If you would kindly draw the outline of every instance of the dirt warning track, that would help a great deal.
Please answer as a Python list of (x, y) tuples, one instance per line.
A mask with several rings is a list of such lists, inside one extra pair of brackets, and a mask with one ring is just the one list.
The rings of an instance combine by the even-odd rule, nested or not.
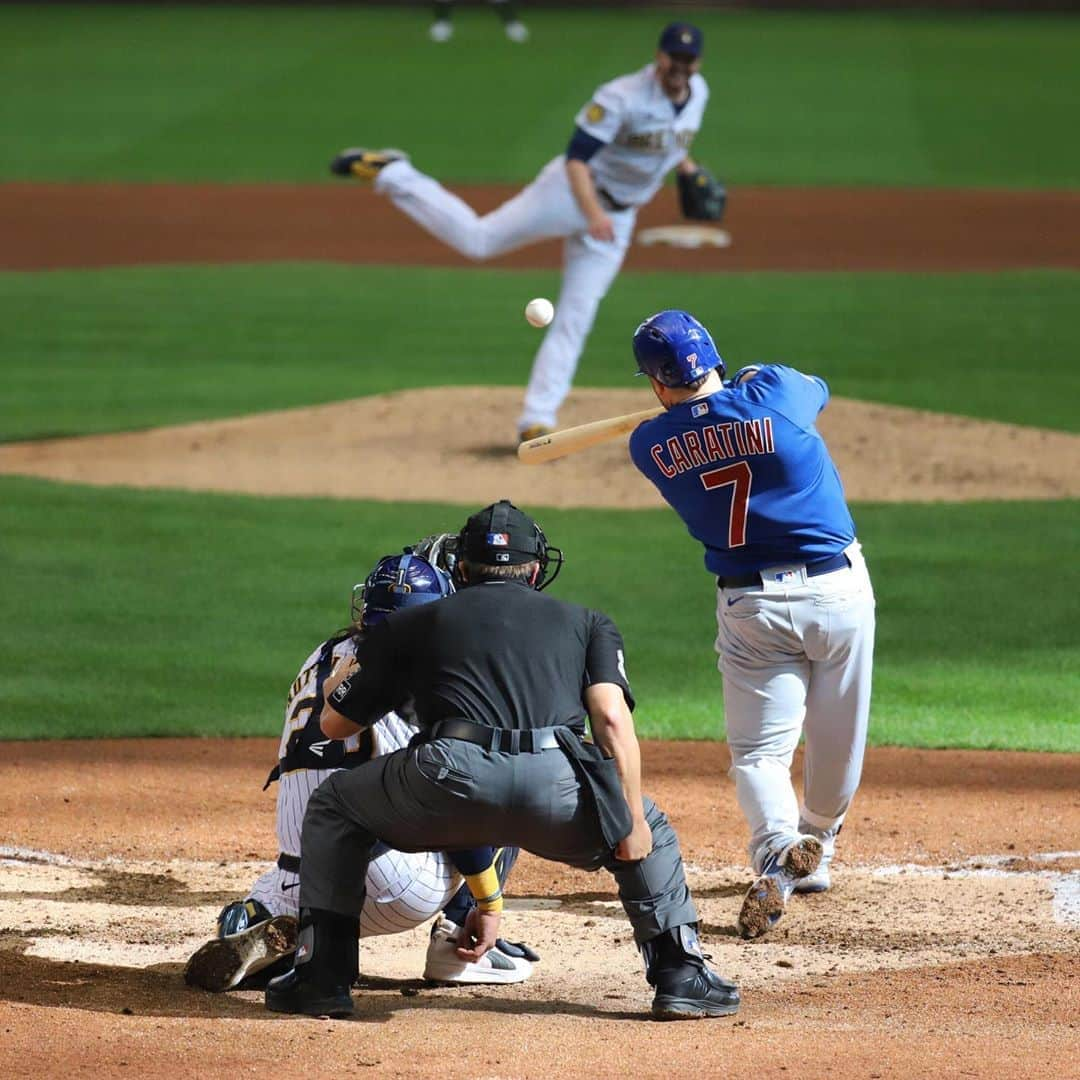
[[(180, 263), (225, 263), (300, 260), (412, 265), (460, 266), (469, 264), (409, 221), (385, 200), (363, 185), (62, 184), (0, 183), (0, 268), (19, 270)], [(1034, 267), (1080, 268), (1080, 193), (911, 189), (744, 187), (731, 190), (724, 226), (734, 238), (731, 248), (687, 250), (633, 245), (626, 264), (629, 270), (667, 269), (706, 272), (758, 270), (919, 270), (964, 271)], [(560, 243), (534, 245), (493, 261), (494, 266), (542, 268), (561, 267)], [(454, 190), (481, 213), (493, 209), (518, 189), (510, 186), (455, 186)], [(639, 214), (639, 228), (678, 222), (674, 191), (663, 191)]]

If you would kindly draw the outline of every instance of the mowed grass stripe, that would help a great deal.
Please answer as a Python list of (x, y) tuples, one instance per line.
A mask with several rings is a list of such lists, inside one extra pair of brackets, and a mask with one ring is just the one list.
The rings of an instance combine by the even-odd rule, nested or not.
[[(459, 528), (469, 509), (450, 505), (271, 499), (83, 488), (8, 477), (0, 480), (0, 532), (6, 585), (0, 594), (0, 738), (276, 734), (286, 688), (310, 648), (347, 620), (350, 588), (381, 555), (431, 531)], [(1066, 557), (1080, 528), (1080, 503), (857, 506), (856, 515), (878, 594), (879, 632), (871, 741), (908, 745), (1060, 750), (1080, 750), (1080, 694), (1074, 598), (1080, 585), (1080, 569)], [(697, 549), (670, 512), (570, 512), (531, 507), (569, 560), (553, 594), (609, 611), (624, 631), (642, 735), (671, 738), (715, 738), (723, 732), (720, 684), (713, 653), (715, 592)]]
[[(553, 272), (282, 264), (0, 274), (0, 357), (6, 376), (0, 405), (0, 441), (125, 430), (314, 404), (415, 387), (485, 384), (524, 386), (540, 336), (522, 317), (523, 304), (531, 295), (557, 296), (558, 278)], [(1079, 274), (1067, 271), (1027, 271), (989, 274), (622, 274), (602, 306), (577, 376), (578, 386), (630, 386), (634, 367), (629, 341), (639, 320), (666, 306), (686, 307), (711, 327), (730, 371), (750, 362), (783, 362), (825, 376), (837, 395), (1069, 431), (1080, 431), (1080, 375), (1073, 359), (1080, 351), (1080, 326), (1074, 316)]]
[[(6, 179), (325, 180), (327, 160), (341, 145), (404, 145), (433, 174), (449, 180), (525, 181), (567, 144), (576, 114), (598, 84), (646, 64), (669, 11), (526, 10), (532, 36), (526, 47), (509, 44), (491, 11), (465, 7), (456, 14), (457, 35), (449, 46), (427, 41), (428, 9), (302, 5), (4, 5), (5, 62), (0, 73), (0, 177)], [(696, 11), (706, 35), (705, 69), (713, 99), (694, 152), (731, 183), (922, 185), (1075, 188), (1080, 176), (1080, 141), (1068, 137), (1080, 88), (1080, 23), (1065, 16), (954, 16), (923, 12), (852, 14)]]

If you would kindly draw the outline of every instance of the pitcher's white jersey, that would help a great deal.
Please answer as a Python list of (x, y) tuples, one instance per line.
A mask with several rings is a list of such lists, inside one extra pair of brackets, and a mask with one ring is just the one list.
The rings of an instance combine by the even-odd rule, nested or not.
[(691, 144), (702, 123), (709, 92), (705, 79), (698, 72), (689, 77), (690, 97), (678, 112), (657, 81), (654, 64), (649, 64), (637, 72), (620, 77), (602, 85), (578, 114), (575, 122), (584, 132), (606, 144), (591, 157), (588, 163), (597, 187), (619, 203), (636, 207), (647, 203), (660, 187), (665, 176), (687, 156)]
[[(323, 683), (340, 659), (355, 654), (355, 639), (346, 635), (329, 639), (311, 653), (288, 691), (278, 765), (270, 777), (279, 781), (276, 820), (280, 863), (259, 878), (247, 896), (262, 903), (273, 915), (298, 915), (299, 874), (295, 871), (301, 856), (301, 824), (311, 793), (336, 769), (349, 768), (406, 746), (418, 727), (393, 711), (380, 719), (372, 728), (343, 740), (328, 740), (317, 725), (323, 702)], [(437, 852), (403, 853), (379, 845), (367, 873), (367, 895), (361, 917), (361, 936), (400, 932), (426, 922), (441, 910), (462, 882), (446, 855)]]

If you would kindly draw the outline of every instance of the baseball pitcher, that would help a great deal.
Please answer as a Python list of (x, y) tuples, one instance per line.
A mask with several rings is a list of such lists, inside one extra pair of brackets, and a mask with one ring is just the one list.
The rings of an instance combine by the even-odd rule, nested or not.
[[(416, 169), (401, 150), (344, 149), (330, 164), (333, 174), (374, 181), (375, 188), (432, 235), (472, 260), (486, 260), (541, 240), (564, 237), (563, 281), (555, 312), (533, 364), (518, 425), (519, 440), (526, 441), (554, 429), (558, 410), (570, 390), (574, 374), (600, 302), (618, 273), (632, 237), (638, 208), (650, 201), (671, 169), (701, 179), (699, 168), (687, 154), (703, 120), (709, 87), (699, 72), (704, 37), (697, 27), (679, 22), (663, 29), (653, 63), (601, 85), (577, 115), (575, 129), (566, 151), (550, 161), (529, 186), (483, 218), (435, 180)], [(708, 204), (722, 213), (722, 201)]]

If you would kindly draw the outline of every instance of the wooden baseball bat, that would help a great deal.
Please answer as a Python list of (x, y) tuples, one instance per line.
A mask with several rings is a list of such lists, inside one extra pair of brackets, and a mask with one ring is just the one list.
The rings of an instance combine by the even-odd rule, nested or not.
[(517, 452), (519, 460), (525, 464), (538, 464), (554, 460), (629, 433), (642, 422), (664, 412), (663, 406), (600, 420), (550, 433), (519, 444)]

